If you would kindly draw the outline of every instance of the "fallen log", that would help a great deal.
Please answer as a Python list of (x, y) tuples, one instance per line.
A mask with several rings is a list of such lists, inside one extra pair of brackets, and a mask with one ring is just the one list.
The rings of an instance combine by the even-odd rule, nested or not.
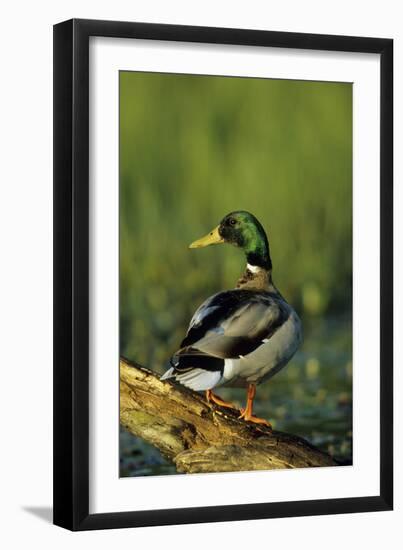
[(188, 473), (261, 470), (328, 466), (333, 466), (337, 464), (330, 456), (316, 448), (300, 437), (272, 430), (262, 425), (255, 425), (238, 419), (239, 411), (219, 407), (206, 401), (202, 395), (167, 381), (161, 381), (156, 373), (121, 358), (120, 363), (120, 423), (131, 433), (157, 447), (164, 456), (175, 464), (177, 471)]

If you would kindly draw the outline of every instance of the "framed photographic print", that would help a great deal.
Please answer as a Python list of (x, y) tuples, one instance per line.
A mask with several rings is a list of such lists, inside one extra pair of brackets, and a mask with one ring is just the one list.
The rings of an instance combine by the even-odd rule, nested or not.
[(393, 428), (392, 139), (393, 41), (384, 39), (72, 19), (54, 26), (54, 523), (65, 528), (79, 530), (387, 510), (392, 509)]

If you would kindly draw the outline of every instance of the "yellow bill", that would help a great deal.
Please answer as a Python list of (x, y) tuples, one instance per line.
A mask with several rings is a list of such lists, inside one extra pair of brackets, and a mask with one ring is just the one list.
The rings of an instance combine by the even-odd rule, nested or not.
[(189, 248), (200, 248), (215, 244), (223, 243), (225, 241), (224, 240), (219, 233), (219, 226), (215, 228), (209, 233), (205, 236), (195, 241), (189, 245)]

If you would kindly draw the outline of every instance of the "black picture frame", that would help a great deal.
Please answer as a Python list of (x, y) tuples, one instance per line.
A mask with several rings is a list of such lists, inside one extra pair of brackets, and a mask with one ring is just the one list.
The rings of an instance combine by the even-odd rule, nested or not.
[[(393, 43), (392, 39), (319, 35), (281, 32), (73, 19), (54, 26), (54, 523), (70, 530), (83, 530), (223, 521), (390, 510), (393, 505), (393, 165)], [(141, 511), (89, 514), (89, 205), (89, 39), (93, 36), (317, 50), (372, 53), (381, 54), (380, 188), (381, 240), (380, 274), (381, 288), (380, 337), (381, 341), (380, 358), (380, 491), (378, 495), (350, 498)]]

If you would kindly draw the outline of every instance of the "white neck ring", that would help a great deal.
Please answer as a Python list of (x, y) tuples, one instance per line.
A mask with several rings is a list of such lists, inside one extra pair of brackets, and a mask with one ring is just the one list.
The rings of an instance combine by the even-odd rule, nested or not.
[(261, 269), (261, 267), (249, 264), (248, 262), (247, 264), (247, 268), (250, 272), (255, 273), (259, 272)]

